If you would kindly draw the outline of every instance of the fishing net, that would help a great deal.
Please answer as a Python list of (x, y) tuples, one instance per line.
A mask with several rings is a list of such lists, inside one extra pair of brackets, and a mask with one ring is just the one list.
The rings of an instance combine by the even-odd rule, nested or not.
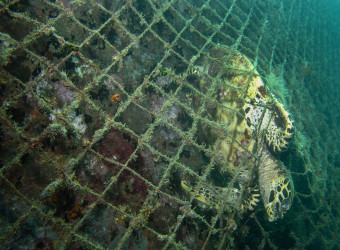
[(339, 129), (337, 74), (339, 52), (336, 48), (337, 37), (335, 32), (328, 32), (334, 25), (325, 13), (331, 13), (332, 6), (326, 1), (168, 0), (87, 1), (77, 0), (38, 1), (0, 1), (0, 20), (1, 59), (0, 76), (1, 167), (0, 171), (1, 219), (0, 241), (3, 248), (57, 249), (78, 248), (157, 249), (288, 248), (335, 249), (338, 245), (339, 187)]

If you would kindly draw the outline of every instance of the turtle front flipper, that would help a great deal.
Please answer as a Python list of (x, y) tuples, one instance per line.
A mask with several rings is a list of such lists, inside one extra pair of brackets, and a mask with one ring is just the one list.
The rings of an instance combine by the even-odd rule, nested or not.
[(208, 205), (213, 208), (218, 209), (223, 205), (224, 210), (234, 209), (237, 213), (241, 214), (248, 210), (253, 211), (259, 201), (259, 197), (260, 195), (257, 188), (250, 188), (250, 187), (243, 189), (243, 192), (236, 188), (223, 188), (219, 187), (211, 188), (205, 186), (198, 189), (192, 186), (186, 181), (182, 181), (181, 184), (183, 189), (191, 194), (196, 199), (204, 204)]
[(272, 113), (273, 115), (268, 125), (266, 134), (265, 139), (268, 146), (273, 152), (278, 153), (286, 150), (288, 147), (293, 137), (294, 133), (294, 129), (292, 120), (289, 114), (281, 103), (276, 102)]
[(207, 187), (202, 187), (197, 190), (196, 187), (191, 186), (188, 182), (184, 181), (181, 181), (181, 185), (184, 190), (188, 192), (192, 195), (194, 196), (194, 198), (203, 203), (208, 205), (212, 207), (218, 208), (219, 206), (217, 203), (216, 195), (216, 191), (212, 190)]

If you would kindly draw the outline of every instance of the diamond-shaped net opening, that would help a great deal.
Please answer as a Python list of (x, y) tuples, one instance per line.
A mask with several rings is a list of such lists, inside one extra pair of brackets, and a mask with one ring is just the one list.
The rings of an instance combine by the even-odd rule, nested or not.
[(225, 0), (197, 1), (187, 0), (69, 1), (4, 1), (0, 2), (0, 192), (0, 246), (12, 249), (66, 249), (70, 248), (121, 249), (275, 249), (280, 248), (335, 249), (339, 246), (337, 219), (339, 215), (339, 101), (339, 34), (335, 32), (338, 25), (332, 17), (340, 7), (335, 1), (267, 1)]

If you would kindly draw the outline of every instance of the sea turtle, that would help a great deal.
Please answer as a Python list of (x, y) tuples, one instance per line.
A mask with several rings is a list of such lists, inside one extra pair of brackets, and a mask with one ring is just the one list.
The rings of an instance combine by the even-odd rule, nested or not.
[[(200, 92), (210, 95), (212, 87), (217, 90), (215, 94), (217, 100), (215, 108), (207, 113), (217, 122), (223, 124), (227, 131), (227, 135), (223, 139), (213, 128), (201, 126), (212, 148), (220, 152), (227, 165), (220, 169), (233, 173), (242, 169), (249, 172), (246, 176), (251, 178), (252, 183), (258, 182), (263, 202), (270, 222), (280, 218), (291, 207), (294, 194), (294, 187), (290, 173), (283, 164), (275, 156), (287, 149), (294, 134), (294, 128), (292, 118), (275, 96), (268, 91), (258, 72), (248, 58), (240, 53), (224, 46), (219, 46), (211, 49), (209, 53), (201, 58), (189, 73), (187, 77), (196, 77), (199, 82)], [(182, 187), (194, 195), (196, 199), (208, 204), (215, 203), (211, 196), (216, 197), (223, 195), (234, 195), (242, 190), (249, 193), (253, 192), (249, 187), (249, 180), (238, 181), (239, 185), (237, 189), (230, 188), (222, 192), (220, 188), (205, 188), (203, 183), (200, 189), (193, 188), (186, 182), (182, 181)], [(236, 202), (243, 204), (257, 204), (256, 196), (246, 195), (243, 201), (224, 196), (224, 201)], [(258, 180), (253, 180), (256, 175)]]

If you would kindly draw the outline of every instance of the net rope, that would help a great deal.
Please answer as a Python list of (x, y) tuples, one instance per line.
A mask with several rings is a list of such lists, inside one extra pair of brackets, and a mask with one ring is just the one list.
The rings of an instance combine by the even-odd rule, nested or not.
[[(338, 82), (336, 69), (339, 50), (334, 50), (337, 38), (327, 31), (320, 17), (319, 10), (327, 11), (327, 4), (319, 1), (257, 1), (235, 0), (188, 1), (180, 0), (164, 1), (150, 0), (104, 1), (69, 0), (46, 1), (0, 1), (0, 18), (1, 62), (0, 73), (1, 170), (1, 220), (0, 245), (7, 247), (22, 246), (64, 248), (79, 247), (100, 249), (109, 248), (125, 249), (129, 247), (164, 249), (215, 249), (248, 247), (269, 248), (291, 248), (314, 247), (332, 249), (339, 245), (336, 219), (339, 215), (339, 146), (339, 116), (337, 112), (339, 89), (330, 84), (327, 88), (322, 83)], [(236, 210), (226, 216), (223, 205), (217, 209), (201, 208), (195, 197), (182, 190), (180, 180), (189, 180), (196, 183), (198, 188), (218, 182), (232, 187), (236, 181), (237, 171), (231, 169), (213, 178), (227, 163), (213, 147), (199, 137), (203, 127), (212, 129), (222, 138), (234, 139), (228, 132), (228, 124), (222, 124), (214, 120), (207, 111), (221, 104), (216, 96), (219, 82), (208, 74), (202, 73), (208, 84), (204, 90), (190, 80), (193, 71), (197, 70), (197, 62), (204, 57), (214, 62), (208, 51), (221, 44), (244, 55), (255, 65), (249, 76), (254, 75), (256, 70), (272, 92), (277, 91), (275, 83), (280, 81), (286, 92), (285, 96), (278, 94), (294, 119), (295, 135), (291, 148), (279, 157), (290, 171), (295, 185), (294, 205), (281, 220), (269, 223), (261, 201), (252, 213), (247, 213), (240, 219)], [(248, 152), (256, 160), (260, 160), (258, 155)], [(232, 228), (236, 220), (237, 228)]]

